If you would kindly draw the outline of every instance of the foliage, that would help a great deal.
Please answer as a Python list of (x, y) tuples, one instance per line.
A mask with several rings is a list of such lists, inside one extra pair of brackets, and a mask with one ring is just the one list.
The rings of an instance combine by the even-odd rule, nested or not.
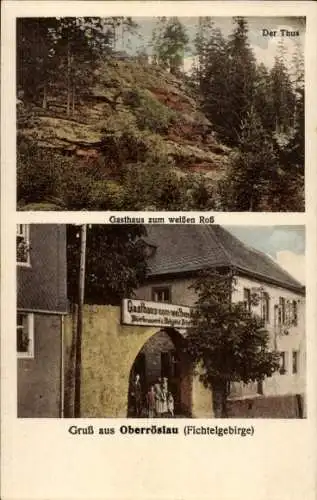
[[(268, 333), (261, 325), (261, 319), (247, 310), (244, 303), (232, 303), (232, 296), (235, 283), (234, 270), (222, 273), (212, 270), (207, 270), (202, 272), (193, 285), (193, 288), (197, 294), (196, 312), (194, 316), (194, 326), (188, 330), (188, 352), (196, 363), (201, 365), (202, 369), (201, 378), (204, 384), (212, 389), (216, 396), (221, 395), (221, 416), (226, 416), (226, 403), (230, 388), (230, 383), (234, 381), (248, 383), (252, 381), (262, 380), (279, 368), (279, 354), (270, 350)], [(258, 298), (253, 296), (253, 305), (257, 302)], [(215, 396), (215, 402), (219, 399)]]
[(87, 204), (87, 208), (93, 210), (122, 210), (124, 201), (125, 193), (124, 187), (116, 182), (112, 180), (97, 180), (92, 183), (90, 192), (89, 193), (89, 200)]
[[(17, 154), (17, 197), (21, 205), (30, 203), (48, 201), (58, 196), (59, 172), (62, 167), (61, 163), (53, 151), (47, 151), (43, 148), (39, 148), (35, 143), (23, 140), (18, 143)], [(65, 159), (67, 164), (66, 169), (70, 167), (71, 162)]]
[(20, 241), (19, 242), (17, 238), (16, 250), (17, 262), (27, 262), (30, 249), (29, 244), (24, 241), (25, 240)]
[[(134, 289), (138, 288), (146, 276), (146, 259), (143, 246), (140, 242), (140, 237), (146, 234), (144, 226), (125, 225), (92, 225), (87, 228), (86, 269), (85, 292), (85, 303), (118, 305), (123, 298), (131, 296)], [(80, 258), (80, 249), (79, 226), (69, 225), (67, 229), (67, 257), (68, 279), (68, 296), (71, 301), (77, 303), (78, 295), (78, 273)]]
[(155, 99), (149, 91), (136, 88), (131, 90), (126, 98), (126, 103), (130, 105), (134, 109), (134, 113), (136, 117), (136, 122), (140, 130), (144, 130), (146, 129), (159, 134), (165, 134), (170, 126), (176, 118), (176, 113)]
[(227, 210), (250, 211), (258, 211), (263, 210), (263, 202), (271, 188), (277, 175), (277, 158), (274, 151), (272, 142), (269, 136), (264, 129), (258, 115), (252, 109), (242, 124), (238, 147), (232, 155), (231, 167), (226, 180), (222, 183), (222, 201)]
[(125, 199), (123, 209), (128, 210), (163, 210), (167, 208), (170, 210), (180, 210), (184, 207), (185, 199), (185, 185), (170, 168), (169, 165), (161, 161), (155, 161), (153, 158), (144, 164), (134, 165), (128, 166), (123, 182), (125, 187)]
[[(115, 52), (119, 38), (121, 43), (132, 33), (137, 33), (137, 26), (131, 18), (123, 17), (100, 18), (83, 17), (79, 18), (23, 18), (17, 20), (18, 150), (17, 154), (18, 200), (21, 207), (42, 203), (56, 208), (113, 210), (136, 209), (164, 209), (257, 211), (262, 210), (304, 210), (304, 72), (302, 50), (298, 45), (291, 65), (286, 63), (285, 48), (281, 45), (272, 69), (268, 70), (263, 64), (257, 65), (253, 50), (249, 42), (248, 25), (244, 18), (235, 18), (232, 33), (226, 38), (209, 16), (199, 18), (195, 40), (195, 66), (192, 76), (182, 74), (183, 57), (188, 45), (188, 34), (178, 18), (160, 18), (153, 33), (153, 54), (159, 64), (178, 76), (178, 80), (167, 76), (161, 68), (134, 59), (119, 61), (121, 52)], [(210, 145), (211, 127), (213, 136), (232, 149), (228, 171), (226, 157), (223, 163), (215, 160), (215, 180), (226, 174), (216, 187), (211, 185), (212, 176), (187, 175), (191, 166), (199, 167), (204, 155), (208, 164), (214, 150)], [(192, 107), (194, 111), (187, 120), (183, 111), (177, 112), (164, 105), (156, 95), (155, 88), (168, 94), (175, 81), (175, 90), (170, 100), (177, 109)], [(82, 148), (81, 140), (85, 150), (91, 141), (96, 159), (74, 156), (71, 151)], [(197, 126), (195, 111), (203, 112), (209, 121), (205, 131)], [(45, 139), (51, 127), (58, 144)], [(68, 142), (64, 151), (45, 148), (49, 144), (58, 147)], [(97, 96), (92, 91), (98, 82)], [(97, 117), (101, 109), (105, 109), (104, 115)], [(198, 146), (191, 146), (197, 138)]]
[(215, 209), (216, 205), (215, 193), (212, 187), (211, 187), (203, 176), (188, 176), (185, 182), (187, 187), (187, 195), (186, 199), (187, 203), (184, 208), (188, 210), (211, 210)]
[(291, 206), (296, 206), (298, 210), (303, 210), (304, 172), (304, 73), (301, 47), (297, 47), (293, 60), (292, 67), (287, 66), (285, 60), (285, 49), (281, 43), (273, 68), (269, 71), (263, 64), (257, 65), (253, 51), (248, 40), (248, 25), (244, 18), (235, 18), (233, 31), (227, 40), (209, 18), (200, 18), (195, 41), (195, 52), (197, 63), (192, 76), (193, 81), (202, 96), (202, 108), (214, 126), (215, 130), (224, 142), (235, 148), (231, 158), (231, 164), (226, 180), (219, 183), (218, 190), (220, 194), (222, 209), (242, 211), (247, 210), (292, 210)]
[(153, 33), (153, 41), (152, 39), (154, 56), (159, 64), (165, 69), (169, 69), (172, 74), (179, 75), (183, 65), (185, 51), (187, 47), (189, 39), (184, 27), (177, 17), (165, 18), (167, 17), (161, 17), (158, 21), (156, 28)]
[(18, 89), (23, 92), (24, 98), (45, 108), (48, 107), (50, 99), (56, 97), (56, 93), (60, 96), (65, 94), (65, 107), (67, 115), (73, 114), (79, 99), (79, 94), (84, 91), (94, 80), (94, 71), (97, 63), (111, 53), (115, 48), (118, 27), (127, 32), (134, 31), (137, 25), (130, 17), (112, 17), (108, 18), (90, 17), (56, 17), (54, 18), (18, 18), (17, 23), (17, 79)]
[(285, 65), (282, 52), (275, 58), (275, 62), (270, 75), (272, 89), (274, 116), (274, 125), (276, 133), (284, 133), (289, 131), (293, 126), (295, 103), (295, 96), (294, 89), (291, 82), (290, 76)]

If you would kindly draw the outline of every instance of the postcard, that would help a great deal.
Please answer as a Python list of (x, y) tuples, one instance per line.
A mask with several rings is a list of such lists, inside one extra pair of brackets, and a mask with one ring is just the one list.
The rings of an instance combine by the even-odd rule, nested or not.
[(2, 424), (1, 447), (1, 499), (6, 500), (150, 500), (243, 500), (271, 500), (314, 499), (316, 495), (316, 368), (317, 178), (315, 161), (317, 41), (315, 31), (317, 12), (314, 2), (108, 2), (19, 2), (8, 0), (2, 4), (2, 85), (1, 380)]

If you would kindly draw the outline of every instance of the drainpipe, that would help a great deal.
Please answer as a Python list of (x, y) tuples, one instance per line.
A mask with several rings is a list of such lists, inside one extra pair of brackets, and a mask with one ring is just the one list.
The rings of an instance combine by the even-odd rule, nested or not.
[(61, 369), (60, 378), (60, 417), (64, 419), (64, 399), (65, 381), (64, 366), (65, 368), (64, 357), (64, 350), (65, 328), (65, 319), (63, 314), (61, 317), (61, 364), (60, 371)]
[(85, 278), (86, 245), (86, 240), (87, 228), (86, 224), (82, 224), (80, 231), (81, 240), (80, 243), (80, 264), (79, 273), (78, 296), (78, 308), (77, 327), (76, 350), (75, 379), (75, 397), (74, 406), (75, 418), (79, 418), (81, 415), (81, 375), (82, 353), (82, 337), (83, 315), (84, 294)]

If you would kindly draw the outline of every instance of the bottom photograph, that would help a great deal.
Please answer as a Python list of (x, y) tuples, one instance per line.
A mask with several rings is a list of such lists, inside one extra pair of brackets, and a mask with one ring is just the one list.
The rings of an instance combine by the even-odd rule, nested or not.
[(16, 229), (17, 293), (17, 417), (50, 418), (305, 418), (307, 413), (306, 384), (305, 297), (305, 226), (139, 225), (107, 225), (19, 224)]

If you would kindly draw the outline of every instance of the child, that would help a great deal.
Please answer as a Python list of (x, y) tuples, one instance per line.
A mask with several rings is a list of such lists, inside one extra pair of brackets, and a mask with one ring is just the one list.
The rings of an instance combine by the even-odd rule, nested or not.
[(155, 417), (155, 390), (154, 385), (151, 385), (149, 390), (147, 394), (147, 404), (148, 414), (148, 418), (152, 418)]
[(167, 403), (168, 412), (173, 418), (174, 416), (174, 400), (173, 396), (171, 392), (168, 392)]

